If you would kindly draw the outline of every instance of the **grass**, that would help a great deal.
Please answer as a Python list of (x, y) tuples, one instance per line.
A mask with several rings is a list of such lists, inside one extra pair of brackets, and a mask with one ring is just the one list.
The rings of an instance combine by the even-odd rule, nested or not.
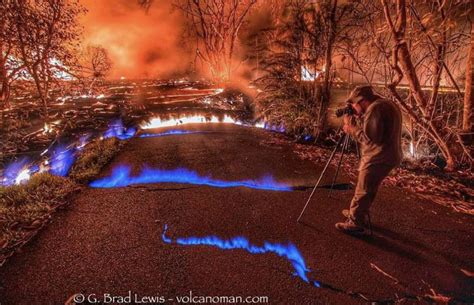
[(104, 166), (109, 163), (122, 146), (122, 142), (115, 138), (102, 140), (97, 139), (85, 146), (84, 150), (80, 153), (67, 178), (55, 176), (48, 173), (34, 174), (27, 183), (5, 187), (0, 187), (0, 266), (2, 266), (6, 259), (13, 254), (15, 250), (27, 242), (48, 220), (56, 208), (66, 203), (69, 195), (79, 188), (77, 183), (86, 183), (95, 178)]
[(54, 176), (48, 173), (42, 173), (33, 176), (26, 184), (4, 187), (0, 188), (0, 267), (4, 260), (12, 253), (17, 246), (21, 246), (26, 241), (48, 220), (50, 215), (59, 206), (65, 203), (69, 195), (79, 188), (71, 179)]
[(96, 139), (85, 147), (83, 152), (79, 156), (72, 168), (69, 177), (76, 182), (84, 184), (97, 177), (104, 166), (110, 162), (120, 149), (122, 145), (121, 141), (115, 138), (112, 138), (103, 140)]

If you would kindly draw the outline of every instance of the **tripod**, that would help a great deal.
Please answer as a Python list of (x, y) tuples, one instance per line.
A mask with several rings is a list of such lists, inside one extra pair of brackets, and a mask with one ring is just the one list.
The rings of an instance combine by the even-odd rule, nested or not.
[[(336, 181), (339, 174), (342, 163), (343, 157), (348, 151), (351, 138), (348, 134), (344, 133), (338, 141), (327, 162), (317, 181), (317, 182), (312, 191), (306, 203), (297, 220), (299, 224), (304, 213), (312, 199), (315, 193), (316, 189), (317, 189), (331, 162), (334, 158), (339, 148), (342, 144), (342, 148), (335, 175), (334, 175), (330, 189), (330, 193), (333, 189)], [(366, 214), (369, 227), (370, 235), (372, 235), (372, 227), (371, 223), (370, 214)], [(356, 148), (358, 157), (360, 158), (359, 148), (356, 141)]]
[(350, 137), (348, 134), (344, 133), (342, 137), (338, 141), (330, 156), (313, 189), (306, 203), (297, 220), (299, 223), (301, 219), (311, 200), (315, 193), (315, 192), (323, 178), (329, 166), (336, 154), (338, 150), (342, 143), (342, 148), (340, 157), (334, 178), (333, 178), (330, 190), (332, 190), (339, 174), (340, 169), (344, 155), (348, 149)]

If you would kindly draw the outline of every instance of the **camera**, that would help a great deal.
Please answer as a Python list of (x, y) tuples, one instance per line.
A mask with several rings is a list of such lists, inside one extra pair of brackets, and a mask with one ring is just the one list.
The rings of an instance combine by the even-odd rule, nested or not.
[(348, 115), (351, 116), (355, 114), (355, 111), (351, 104), (347, 104), (345, 107), (337, 109), (335, 113), (338, 118), (344, 115)]

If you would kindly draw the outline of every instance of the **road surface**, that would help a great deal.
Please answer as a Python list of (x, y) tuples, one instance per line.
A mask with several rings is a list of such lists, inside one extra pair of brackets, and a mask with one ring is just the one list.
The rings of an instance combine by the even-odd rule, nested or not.
[[(165, 296), (167, 303), (177, 303), (177, 297), (192, 294), (196, 296), (267, 296), (270, 304), (365, 304), (367, 300), (391, 302), (406, 297), (406, 303), (418, 303), (411, 298), (424, 295), (432, 289), (439, 294), (471, 301), (474, 291), (473, 278), (465, 274), (474, 271), (473, 233), (474, 228), (473, 218), (416, 198), (414, 194), (395, 188), (382, 188), (372, 213), (374, 236), (357, 238), (337, 232), (333, 223), (342, 220), (341, 210), (348, 206), (353, 191), (319, 189), (304, 218), (304, 224), (297, 224), (296, 220), (322, 167), (299, 159), (289, 147), (270, 145), (265, 142), (273, 135), (268, 131), (226, 124), (209, 124), (180, 127), (206, 133), (132, 139), (101, 175), (108, 176), (116, 165), (130, 164), (136, 173), (145, 165), (166, 170), (185, 168), (195, 171), (200, 175), (227, 181), (254, 179), (270, 174), (277, 180), (299, 188), (293, 191), (270, 191), (238, 187), (230, 188), (168, 183), (135, 185), (110, 189), (86, 188), (74, 198), (68, 208), (55, 214), (52, 222), (29, 244), (0, 270), (0, 301), (1, 305), (62, 304), (73, 294), (127, 296), (129, 292), (142, 296)], [(265, 241), (273, 243), (294, 243), (304, 258), (311, 278), (320, 282), (321, 288), (314, 287), (293, 274), (294, 270), (290, 261), (273, 253), (252, 254), (244, 250), (225, 250), (206, 245), (186, 246), (165, 243), (162, 238), (165, 224), (169, 226), (166, 236), (172, 239), (214, 235), (226, 240), (239, 235), (248, 238), (252, 244), (261, 246)], [(343, 175), (339, 182), (349, 182)], [(331, 182), (329, 176), (323, 184)]]

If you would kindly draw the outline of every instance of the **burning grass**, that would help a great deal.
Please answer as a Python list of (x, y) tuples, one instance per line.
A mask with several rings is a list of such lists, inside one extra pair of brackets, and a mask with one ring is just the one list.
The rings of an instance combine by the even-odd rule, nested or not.
[(98, 175), (103, 167), (111, 161), (121, 148), (123, 144), (120, 140), (114, 137), (103, 140), (97, 139), (85, 146), (83, 150), (79, 155), (69, 175), (70, 178), (79, 183), (86, 183), (90, 181)]
[(65, 204), (69, 195), (78, 189), (76, 184), (68, 178), (54, 176), (48, 173), (42, 173), (34, 176), (25, 184), (0, 187), (0, 267), (4, 263), (6, 259), (14, 253), (14, 250), (20, 247), (31, 239), (35, 234), (48, 220), (53, 212), (59, 207)]

